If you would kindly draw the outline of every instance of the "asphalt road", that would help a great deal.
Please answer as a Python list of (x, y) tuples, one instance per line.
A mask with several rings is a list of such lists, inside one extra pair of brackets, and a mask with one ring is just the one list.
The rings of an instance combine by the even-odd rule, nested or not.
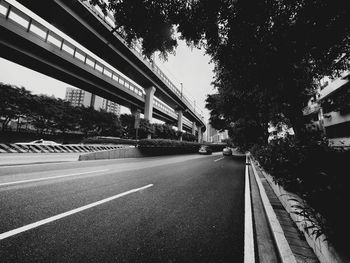
[(17, 165), (28, 164), (39, 163), (58, 162), (77, 161), (81, 153), (0, 153), (0, 166), (6, 166), (10, 165), (12, 166)]
[(244, 161), (215, 154), (210, 156), (193, 155), (100, 161), (96, 161), (24, 166), (22, 172), (16, 168), (14, 174), (9, 174), (8, 167), (0, 167), (0, 262), (234, 262), (243, 262), (244, 218)]

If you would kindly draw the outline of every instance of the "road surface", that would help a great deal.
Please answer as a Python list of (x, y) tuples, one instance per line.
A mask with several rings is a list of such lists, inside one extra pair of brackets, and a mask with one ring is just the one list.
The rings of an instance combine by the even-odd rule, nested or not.
[(81, 153), (0, 153), (0, 166), (13, 165), (17, 165), (39, 163), (58, 162), (77, 161)]
[(15, 167), (13, 174), (9, 173), (8, 167), (0, 167), (0, 262), (7, 262), (243, 262), (244, 218), (244, 161), (216, 154), (208, 156), (190, 155), (63, 163), (57, 164), (25, 165), (22, 171)]

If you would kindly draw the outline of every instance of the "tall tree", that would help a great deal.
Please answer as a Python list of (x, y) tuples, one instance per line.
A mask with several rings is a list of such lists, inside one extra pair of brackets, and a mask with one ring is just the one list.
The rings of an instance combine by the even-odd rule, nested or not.
[[(230, 96), (235, 103), (228, 106), (241, 108), (239, 98), (255, 94), (266, 107), (257, 107), (254, 116), (247, 116), (259, 123), (265, 123), (265, 114), (270, 118), (283, 115), (288, 118), (297, 134), (302, 134), (303, 126), (302, 109), (308, 98), (314, 91), (315, 81), (324, 75), (334, 75), (337, 71), (349, 69), (350, 27), (349, 18), (350, 10), (346, 0), (266, 0), (262, 1), (244, 0), (209, 0), (193, 1), (171, 0), (163, 1), (141, 0), (134, 1), (112, 0), (106, 8), (114, 12), (118, 26), (122, 28), (128, 39), (142, 39), (145, 54), (148, 55), (156, 49), (165, 52), (171, 50), (175, 45), (173, 28), (176, 27), (182, 38), (192, 45), (204, 47), (216, 65), (214, 85), (219, 88), (218, 94)], [(211, 112), (236, 122), (240, 118), (247, 118), (245, 111), (237, 115), (238, 110), (231, 116), (227, 111), (221, 112), (222, 105), (211, 104)], [(159, 38), (155, 32), (164, 33)], [(96, 0), (92, 2), (104, 2)]]
[(19, 120), (20, 117), (25, 117), (31, 114), (32, 104), (32, 99), (33, 97), (29, 91), (22, 87), (20, 88), (12, 85), (0, 83), (0, 114), (2, 126), (2, 130), (5, 130), (7, 128), (8, 124), (11, 120)]

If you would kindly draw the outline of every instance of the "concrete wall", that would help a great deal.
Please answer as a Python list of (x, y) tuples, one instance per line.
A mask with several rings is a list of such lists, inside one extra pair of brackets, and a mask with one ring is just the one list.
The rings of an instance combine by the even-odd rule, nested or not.
[(79, 156), (79, 161), (90, 160), (96, 160), (111, 159), (128, 158), (132, 158), (145, 157), (145, 155), (137, 148), (119, 148), (121, 149), (116, 149), (104, 151), (95, 152), (83, 154)]

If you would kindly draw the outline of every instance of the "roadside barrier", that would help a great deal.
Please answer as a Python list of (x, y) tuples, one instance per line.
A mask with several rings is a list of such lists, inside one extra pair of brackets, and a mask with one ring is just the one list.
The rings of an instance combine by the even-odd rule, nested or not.
[(32, 144), (28, 145), (12, 144), (0, 144), (0, 154), (3, 153), (73, 153), (90, 152), (103, 151), (121, 148), (129, 148), (131, 145), (84, 145), (76, 144), (54, 145), (36, 145)]

